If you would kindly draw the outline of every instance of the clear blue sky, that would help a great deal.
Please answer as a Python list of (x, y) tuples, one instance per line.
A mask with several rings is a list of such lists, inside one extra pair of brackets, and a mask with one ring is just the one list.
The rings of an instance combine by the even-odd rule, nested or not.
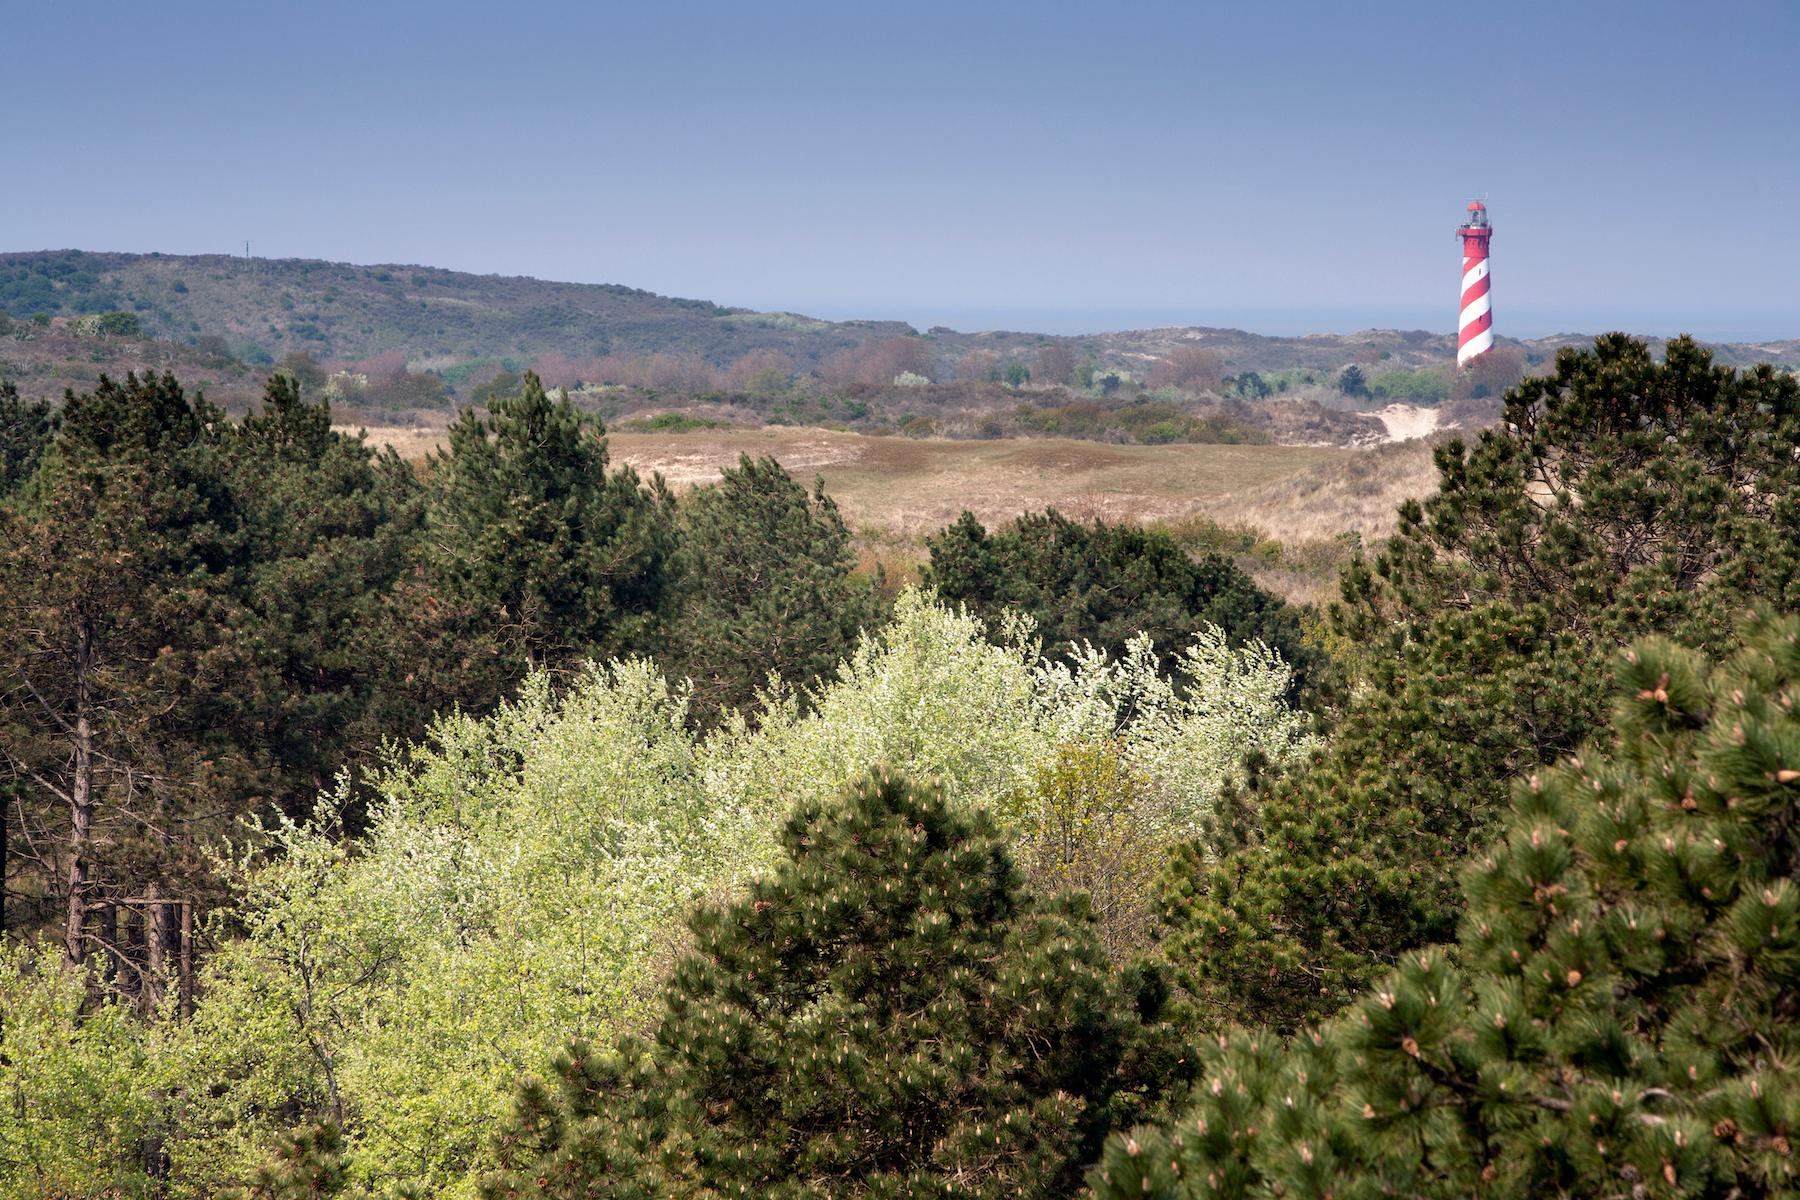
[(678, 3), (223, 3), (0, 0), (6, 118), (0, 134), (0, 247), (231, 252), (411, 264), (628, 285), (728, 303), (979, 327), (1082, 329), (1187, 321), (1278, 331), (1454, 325), (1459, 261), (1451, 231), (1471, 195), (1486, 194), (1493, 212), (1496, 329), (1519, 334), (1614, 327), (1726, 337), (1800, 337), (1800, 2), (1345, 3)]

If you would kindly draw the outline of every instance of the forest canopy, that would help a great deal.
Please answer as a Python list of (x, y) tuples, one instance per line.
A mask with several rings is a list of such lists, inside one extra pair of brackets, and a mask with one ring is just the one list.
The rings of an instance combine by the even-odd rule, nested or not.
[(0, 1012), (0, 1195), (25, 1197), (798, 1196), (1769, 1195), (1791, 1192), (1800, 754), (1800, 384), (1770, 367), (1734, 372), (1685, 339), (1663, 355), (1613, 334), (1507, 390), (1499, 425), (1436, 445), (1437, 492), (1400, 508), (1398, 535), (1348, 559), (1328, 610), (1282, 604), (1236, 564), (1157, 530), (1031, 514), (990, 531), (970, 516), (931, 537), (923, 587), (862, 569), (831, 496), (762, 458), (684, 494), (612, 464), (604, 425), (529, 374), (460, 419), (445, 451), (417, 468), (333, 428), (330, 404), (278, 371), (255, 412), (236, 421), (168, 375), (110, 381), (48, 407), (1, 388), (0, 745), (7, 839)]

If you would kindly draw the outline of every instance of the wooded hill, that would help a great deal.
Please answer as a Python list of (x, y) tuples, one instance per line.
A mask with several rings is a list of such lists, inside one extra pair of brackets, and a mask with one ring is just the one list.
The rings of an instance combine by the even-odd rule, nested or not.
[(533, 356), (552, 352), (586, 358), (615, 353), (695, 352), (718, 363), (757, 349), (776, 349), (803, 363), (867, 340), (914, 332), (901, 322), (833, 322), (719, 306), (708, 301), (671, 298), (624, 286), (559, 283), (519, 277), (486, 276), (415, 266), (361, 266), (309, 260), (50, 251), (0, 255), (0, 308), (16, 317), (134, 311), (149, 336), (191, 342), (206, 334), (224, 338), (233, 356), (254, 363), (304, 349), (320, 359), (358, 360), (399, 348), (411, 357)]
[[(666, 296), (616, 284), (580, 284), (401, 265), (354, 265), (313, 260), (114, 253), (64, 250), (0, 254), (0, 309), (19, 319), (123, 311), (136, 313), (147, 336), (191, 344), (218, 337), (233, 358), (264, 366), (291, 352), (306, 351), (321, 361), (356, 361), (399, 350), (410, 362), (442, 369), (477, 358), (513, 358), (524, 364), (547, 353), (582, 360), (614, 355), (693, 354), (718, 367), (760, 350), (783, 353), (804, 371), (842, 350), (903, 336), (920, 336), (935, 362), (950, 364), (979, 349), (1027, 360), (1040, 347), (1058, 343), (1106, 368), (1142, 368), (1182, 347), (1204, 347), (1221, 355), (1224, 371), (1337, 370), (1353, 360), (1401, 370), (1444, 366), (1454, 360), (1453, 334), (1379, 330), (1271, 338), (1235, 329), (1179, 327), (1068, 337), (1013, 331), (965, 333), (937, 326), (922, 334), (902, 321), (827, 321), (790, 313), (764, 312)], [(1800, 339), (1712, 346), (1716, 361), (1733, 366), (1800, 364)], [(1559, 347), (1587, 339), (1574, 334), (1517, 342), (1529, 363), (1547, 362)], [(1660, 356), (1662, 341), (1652, 338), (1649, 349)]]

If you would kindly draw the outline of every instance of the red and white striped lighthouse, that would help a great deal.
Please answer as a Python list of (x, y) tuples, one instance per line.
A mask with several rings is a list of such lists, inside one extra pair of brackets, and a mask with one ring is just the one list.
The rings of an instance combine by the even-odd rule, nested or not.
[(1478, 200), (1468, 205), (1466, 223), (1456, 230), (1463, 242), (1463, 268), (1457, 351), (1457, 364), (1459, 368), (1493, 347), (1492, 318), (1490, 299), (1489, 248), (1491, 230), (1485, 205)]

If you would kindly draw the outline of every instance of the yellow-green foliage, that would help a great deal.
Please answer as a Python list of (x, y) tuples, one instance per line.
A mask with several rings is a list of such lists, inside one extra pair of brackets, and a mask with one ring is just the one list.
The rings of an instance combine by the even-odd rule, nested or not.
[[(700, 739), (687, 728), (685, 691), (641, 661), (593, 668), (557, 695), (541, 677), (492, 716), (440, 718), (428, 743), (401, 756), (369, 785), (370, 831), (359, 841), (340, 837), (335, 820), (353, 794), (345, 785), (312, 824), (267, 827), (255, 852), (230, 864), (241, 898), (213, 924), (199, 1008), (191, 1023), (135, 1027), (109, 1006), (80, 1027), (67, 1001), (36, 1022), (32, 1036), (105, 1081), (93, 1093), (125, 1116), (92, 1130), (97, 1099), (72, 1092), (65, 1115), (34, 1115), (37, 1141), (89, 1145), (131, 1142), (151, 1111), (165, 1114), (171, 1196), (207, 1196), (248, 1179), (277, 1130), (314, 1119), (341, 1120), (351, 1180), (381, 1188), (408, 1180), (439, 1196), (468, 1196), (516, 1080), (571, 1034), (603, 1040), (640, 1025), (694, 900), (727, 896), (777, 856), (776, 831), (795, 805), (824, 800), (877, 763), (940, 782), (951, 801), (997, 808), (1029, 855), (1046, 846), (1044, 809), (1009, 797), (1047, 795), (1049, 809), (1097, 796), (1120, 811), (1101, 816), (1094, 848), (1067, 851), (1082, 871), (1112, 868), (1192, 832), (1244, 749), (1285, 758), (1305, 750), (1304, 720), (1282, 702), (1290, 674), (1273, 652), (1203, 634), (1164, 679), (1146, 641), (1119, 660), (1088, 649), (1069, 663), (1040, 661), (1025, 629), (995, 646), (979, 622), (911, 589), (897, 598), (895, 623), (866, 638), (806, 710), (790, 695), (770, 695), (755, 723), (740, 717)], [(103, 1196), (109, 1185), (95, 1175), (71, 1178), (62, 1195)], [(24, 1068), (0, 1065), (0, 1088), (17, 1093)], [(2, 1167), (11, 1195), (43, 1195)], [(1084, 768), (1081, 747), (1101, 747), (1102, 762)]]
[(166, 1013), (151, 1021), (140, 1020), (127, 1007), (115, 1004), (88, 1005), (89, 975), (64, 971), (57, 950), (0, 946), (0, 1121), (0, 1196), (13, 1200), (68, 1196), (135, 1197), (152, 1195), (142, 1167), (143, 1148), (165, 1132), (168, 1117), (162, 1097), (177, 1080), (178, 1055), (167, 1042), (174, 1031)]
[(1018, 859), (1039, 892), (1078, 890), (1089, 894), (1104, 948), (1115, 961), (1145, 947), (1154, 919), (1150, 901), (1169, 850), (1153, 813), (1155, 791), (1149, 778), (1129, 763), (1123, 743), (1112, 737), (1059, 745), (1052, 760), (1039, 766), (1031, 785), (1004, 798), (999, 813), (1015, 832)]

